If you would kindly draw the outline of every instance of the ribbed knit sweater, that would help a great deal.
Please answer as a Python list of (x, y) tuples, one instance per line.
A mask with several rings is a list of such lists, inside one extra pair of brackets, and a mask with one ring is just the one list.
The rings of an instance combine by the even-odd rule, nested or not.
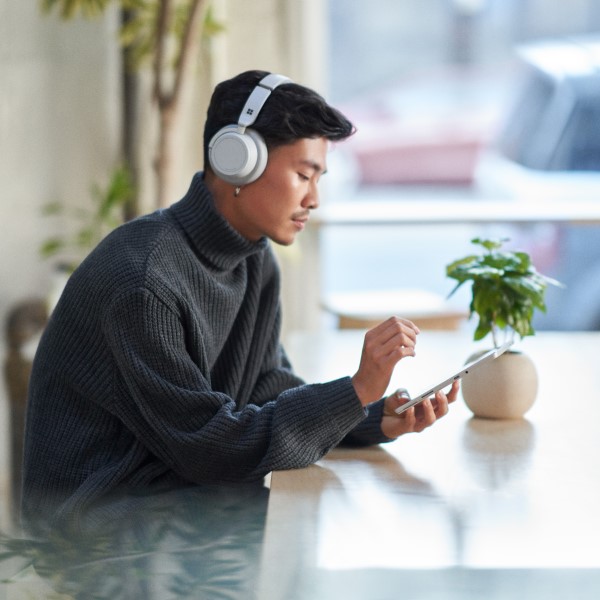
[(25, 437), (23, 513), (26, 522), (42, 515), (54, 523), (74, 520), (105, 497), (198, 484), (260, 480), (270, 471), (303, 467), (313, 463), (344, 439), (359, 443), (379, 443), (387, 440), (380, 430), (381, 402), (362, 408), (348, 376), (328, 383), (307, 385), (294, 374), (279, 341), (280, 325), (279, 271), (268, 241), (250, 242), (238, 234), (215, 210), (212, 197), (198, 172), (184, 198), (171, 207), (130, 222), (115, 230), (92, 252), (70, 278), (40, 342), (32, 370)]

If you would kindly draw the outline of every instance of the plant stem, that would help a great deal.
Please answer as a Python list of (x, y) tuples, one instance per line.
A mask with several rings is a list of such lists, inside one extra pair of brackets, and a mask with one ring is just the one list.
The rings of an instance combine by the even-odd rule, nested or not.
[(494, 345), (494, 348), (498, 348), (499, 346), (497, 342), (497, 329), (495, 325), (493, 324), (492, 323), (491, 332)]

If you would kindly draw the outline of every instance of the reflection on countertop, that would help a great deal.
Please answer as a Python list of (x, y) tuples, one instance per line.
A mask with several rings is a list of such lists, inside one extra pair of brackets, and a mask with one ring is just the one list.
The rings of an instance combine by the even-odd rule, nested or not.
[(114, 513), (111, 506), (103, 506), (103, 515), (120, 515), (112, 520), (100, 521), (85, 534), (64, 536), (54, 532), (43, 538), (30, 539), (20, 536), (3, 535), (1, 540), (0, 565), (1, 589), (19, 597), (42, 598), (105, 598), (110, 600), (140, 598), (221, 598), (246, 600), (254, 598), (258, 574), (269, 490), (261, 485), (190, 488), (151, 497), (130, 499), (124, 512), (121, 504)]

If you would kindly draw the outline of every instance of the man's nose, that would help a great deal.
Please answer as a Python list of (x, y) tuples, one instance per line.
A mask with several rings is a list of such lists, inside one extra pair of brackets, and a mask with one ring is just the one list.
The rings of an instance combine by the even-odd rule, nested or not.
[(314, 209), (318, 208), (320, 204), (319, 191), (317, 182), (313, 182), (310, 187), (304, 199), (302, 204), (304, 208)]

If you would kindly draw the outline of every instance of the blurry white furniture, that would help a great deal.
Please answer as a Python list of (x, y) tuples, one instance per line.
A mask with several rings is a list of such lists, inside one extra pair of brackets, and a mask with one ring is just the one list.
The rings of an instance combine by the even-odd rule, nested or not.
[(587, 225), (600, 224), (600, 206), (598, 202), (574, 200), (568, 203), (535, 198), (531, 200), (522, 199), (518, 201), (485, 199), (449, 200), (423, 199), (418, 200), (370, 201), (359, 201), (324, 204), (311, 218), (311, 225), (318, 227), (340, 225), (350, 226), (381, 225), (413, 225), (486, 223), (490, 224), (505, 223), (516, 224), (539, 223), (566, 223)]
[(458, 329), (462, 321), (468, 317), (468, 313), (452, 307), (442, 296), (425, 290), (413, 289), (398, 289), (396, 290), (376, 290), (334, 293), (327, 295), (323, 302), (323, 308), (337, 318), (337, 326), (341, 329), (363, 328), (367, 329), (373, 327), (390, 316), (397, 316), (409, 319), (416, 323), (421, 329), (430, 329), (451, 330)]

